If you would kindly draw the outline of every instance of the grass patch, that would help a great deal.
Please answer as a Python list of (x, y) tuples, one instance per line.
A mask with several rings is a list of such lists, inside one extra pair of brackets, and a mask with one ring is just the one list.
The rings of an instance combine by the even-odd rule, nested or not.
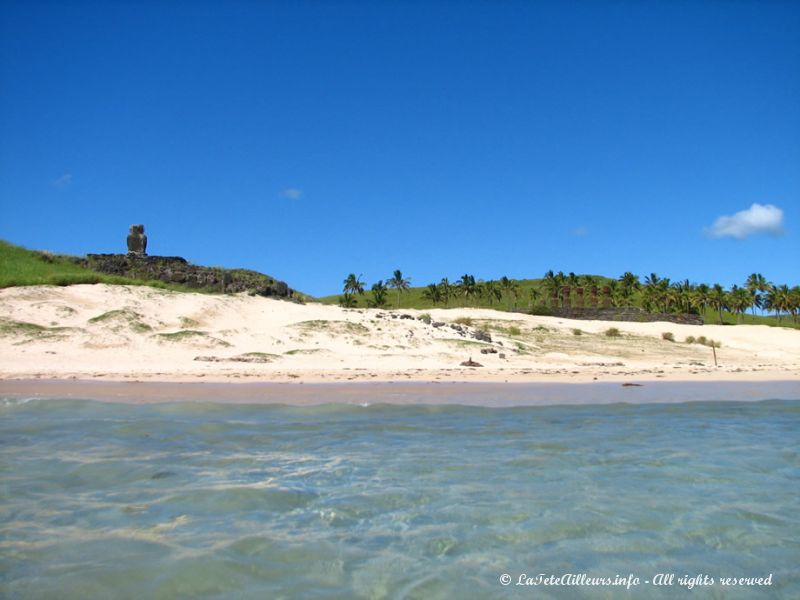
[(8, 335), (12, 336), (17, 335), (34, 335), (39, 334), (47, 330), (47, 328), (37, 324), (26, 322), (16, 321), (5, 319), (0, 319), (0, 335)]
[(235, 362), (256, 363), (268, 363), (280, 358), (282, 357), (279, 355), (261, 352), (248, 352), (230, 358), (230, 360)]
[(105, 323), (112, 324), (116, 330), (123, 326), (127, 326), (133, 331), (137, 333), (144, 333), (152, 331), (152, 327), (141, 321), (142, 315), (129, 309), (116, 309), (88, 319), (89, 324)]
[(693, 344), (696, 343), (696, 339), (695, 337), (690, 335), (685, 338), (685, 343), (689, 344)]
[(227, 347), (232, 345), (223, 340), (214, 337), (202, 331), (190, 330), (182, 330), (177, 332), (156, 334), (156, 336), (160, 341), (177, 342), (202, 343), (217, 346), (222, 346)]
[(581, 336), (583, 334), (582, 330), (577, 328), (574, 328), (571, 330), (573, 335), (577, 336)]
[(364, 335), (369, 333), (369, 329), (365, 326), (359, 323), (354, 323), (349, 321), (327, 320), (308, 320), (291, 325), (306, 332), (314, 331), (331, 334), (339, 334)]
[(614, 327), (608, 329), (603, 333), (608, 337), (621, 337), (621, 333), (619, 329)]
[(284, 355), (291, 355), (289, 356), (298, 355), (306, 355), (320, 353), (326, 351), (323, 349), (314, 348), (310, 349), (295, 349), (288, 351), (284, 352)]
[(671, 342), (675, 342), (675, 339), (673, 333), (669, 332), (663, 332), (662, 335), (662, 339)]
[(482, 348), (486, 347), (486, 343), (470, 340), (464, 340), (459, 339), (455, 340), (448, 340), (449, 343), (457, 347), (464, 348), (469, 348), (478, 347)]
[(46, 327), (34, 323), (17, 321), (0, 318), (0, 336), (5, 337), (24, 337), (29, 338), (22, 343), (34, 341), (62, 339), (72, 333), (84, 331), (79, 328), (59, 326), (55, 327)]
[(188, 317), (182, 316), (180, 319), (180, 326), (185, 329), (190, 329), (195, 327), (199, 327), (200, 323), (194, 319)]
[(472, 327), (473, 325), (473, 319), (469, 317), (459, 317), (452, 321), (455, 324), (463, 325), (468, 327)]

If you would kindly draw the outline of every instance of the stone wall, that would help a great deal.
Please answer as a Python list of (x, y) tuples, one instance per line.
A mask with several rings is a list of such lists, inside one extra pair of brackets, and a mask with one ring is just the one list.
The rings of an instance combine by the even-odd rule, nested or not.
[(157, 280), (167, 283), (177, 284), (194, 289), (209, 291), (231, 293), (246, 292), (257, 295), (282, 298), (293, 298), (294, 292), (287, 284), (255, 271), (240, 269), (227, 269), (206, 267), (193, 265), (181, 257), (152, 256), (129, 254), (89, 254), (84, 258), (77, 258), (75, 262), (95, 271), (137, 279), (148, 280)]
[(703, 321), (702, 316), (691, 314), (665, 313), (649, 313), (639, 308), (631, 307), (589, 308), (557, 308), (537, 307), (531, 311), (525, 310), (518, 310), (521, 312), (559, 317), (567, 319), (586, 320), (622, 321), (633, 322), (652, 322), (663, 321), (681, 324), (702, 325)]

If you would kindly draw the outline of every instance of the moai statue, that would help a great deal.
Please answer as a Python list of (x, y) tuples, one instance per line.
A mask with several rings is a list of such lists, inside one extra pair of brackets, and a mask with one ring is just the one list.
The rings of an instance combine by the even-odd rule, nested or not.
[(584, 287), (576, 287), (576, 307), (580, 309), (584, 308)]
[(604, 286), (602, 290), (603, 291), (602, 306), (604, 308), (611, 308), (612, 304), (611, 291), (609, 286)]
[(562, 306), (566, 308), (571, 308), (570, 296), (571, 298), (571, 289), (566, 286), (561, 289), (562, 299)]
[(144, 225), (140, 224), (131, 225), (127, 240), (128, 254), (140, 255), (142, 256), (146, 255), (147, 237), (144, 232)]
[(596, 308), (598, 305), (598, 301), (597, 296), (598, 290), (597, 286), (594, 285), (590, 287), (590, 304), (589, 304), (591, 308)]

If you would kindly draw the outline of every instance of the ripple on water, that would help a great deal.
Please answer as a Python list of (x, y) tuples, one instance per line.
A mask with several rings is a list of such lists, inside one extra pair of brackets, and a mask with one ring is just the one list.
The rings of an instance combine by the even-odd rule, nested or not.
[[(201, 404), (131, 405), (33, 400), (0, 404), (0, 438), (3, 450), (0, 487), (0, 595), (29, 598), (173, 598), (208, 596), (226, 598), (487, 598), (508, 596), (496, 583), (500, 573), (587, 571), (593, 575), (658, 572), (758, 575), (774, 572), (774, 595), (800, 598), (796, 567), (800, 560), (800, 496), (797, 491), (800, 450), (800, 402), (642, 406), (545, 407), (508, 409), (331, 405), (304, 408)], [(617, 590), (579, 590), (569, 597), (637, 597)], [(694, 589), (692, 598), (720, 598), (720, 588)], [(537, 589), (537, 597), (565, 597), (551, 590)], [(669, 591), (652, 590), (652, 598), (670, 598)]]

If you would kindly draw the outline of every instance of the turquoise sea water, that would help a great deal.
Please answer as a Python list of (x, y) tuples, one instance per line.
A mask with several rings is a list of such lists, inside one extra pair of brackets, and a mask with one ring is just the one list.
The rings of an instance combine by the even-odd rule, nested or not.
[[(454, 406), (326, 405), (306, 408), (202, 403), (131, 405), (69, 400), (6, 400), (0, 404), (0, 596), (7, 598), (760, 598), (800, 598), (800, 401), (496, 408)], [(639, 586), (517, 586), (520, 575), (640, 577)], [(772, 586), (722, 587), (719, 577), (768, 577)], [(678, 582), (686, 575), (715, 577), (715, 584), (690, 588)], [(658, 574), (675, 575), (672, 585), (646, 584)], [(502, 586), (501, 575), (508, 574), (512, 584)]]

